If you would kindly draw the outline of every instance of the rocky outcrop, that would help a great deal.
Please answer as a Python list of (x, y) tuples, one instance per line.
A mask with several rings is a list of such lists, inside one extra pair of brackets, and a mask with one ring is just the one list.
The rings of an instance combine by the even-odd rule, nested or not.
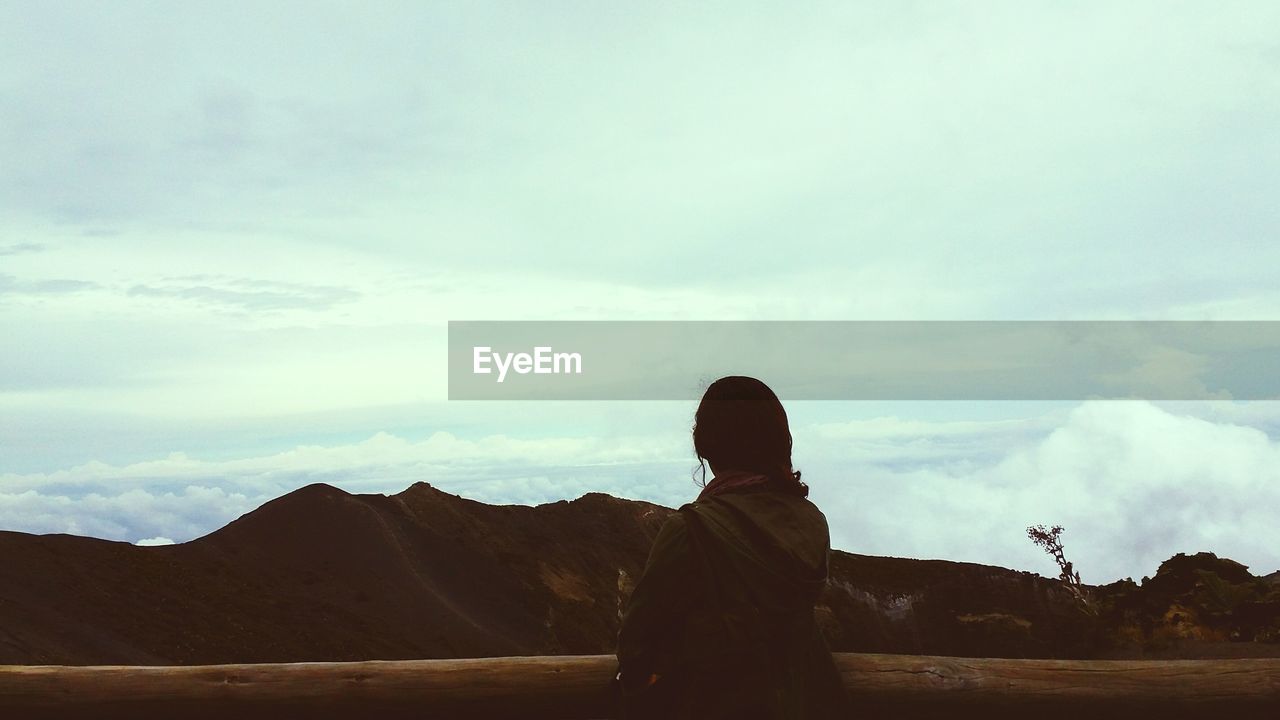
[(1243, 564), (1202, 551), (1193, 555), (1178, 554), (1161, 564), (1154, 577), (1142, 578), (1141, 584), (1126, 579), (1094, 590), (1100, 609), (1101, 641), (1099, 651), (1123, 655), (1188, 656), (1235, 654), (1228, 651), (1234, 646), (1242, 655), (1273, 654), (1269, 649), (1255, 644), (1269, 644), (1280, 656), (1280, 586), (1270, 579), (1274, 576), (1254, 577)]

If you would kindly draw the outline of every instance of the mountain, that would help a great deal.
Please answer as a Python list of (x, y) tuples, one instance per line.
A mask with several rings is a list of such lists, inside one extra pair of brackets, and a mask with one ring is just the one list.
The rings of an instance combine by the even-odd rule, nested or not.
[(0, 663), (147, 663), (174, 664), (300, 660), (394, 659), (558, 653), (589, 646), (606, 632), (616, 601), (617, 558), (635, 573), (658, 526), (657, 507), (598, 495), (537, 507), (487, 505), (452, 496), (421, 482), (396, 495), (352, 495), (323, 484), (311, 485), (267, 503), (210, 535), (179, 545), (149, 547), (70, 536), (0, 533)]
[(1258, 655), (1280, 656), (1280, 587), (1271, 576), (1254, 577), (1243, 564), (1207, 552), (1190, 555), (1179, 553), (1161, 564), (1154, 577), (1144, 578), (1140, 585), (1126, 579), (1094, 590), (1100, 609), (1099, 625), (1108, 631), (1109, 647), (1115, 649), (1136, 649), (1166, 657), (1192, 657)]
[[(598, 494), (537, 506), (487, 505), (418, 483), (395, 495), (350, 494), (325, 484), (311, 485), (271, 501), (207, 536), (179, 545), (147, 547), (75, 536), (0, 532), (0, 664), (185, 664), (611, 653), (622, 608), (670, 508)], [(1082, 611), (1058, 582), (1029, 573), (976, 564), (868, 556), (835, 551), (830, 584), (815, 612), (833, 650), (1005, 657), (1086, 657), (1116, 646), (1096, 619)]]

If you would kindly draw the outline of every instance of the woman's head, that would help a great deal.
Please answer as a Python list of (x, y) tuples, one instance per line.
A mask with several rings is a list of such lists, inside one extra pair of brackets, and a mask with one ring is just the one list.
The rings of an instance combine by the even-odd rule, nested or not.
[(707, 388), (696, 412), (693, 433), (694, 448), (700, 462), (704, 460), (711, 465), (713, 472), (734, 470), (761, 473), (777, 480), (799, 485), (800, 473), (792, 468), (792, 439), (785, 410), (777, 397), (770, 388), (758, 379), (741, 376), (728, 376), (715, 381)]

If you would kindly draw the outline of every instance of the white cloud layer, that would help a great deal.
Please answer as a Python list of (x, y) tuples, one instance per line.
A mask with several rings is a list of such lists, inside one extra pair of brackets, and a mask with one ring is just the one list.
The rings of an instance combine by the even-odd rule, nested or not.
[[(1280, 507), (1280, 445), (1259, 429), (1177, 414), (1145, 402), (1093, 402), (1080, 405), (1057, 427), (1041, 438), (1009, 445), (995, 462), (941, 459), (902, 470), (885, 464), (859, 467), (854, 491), (834, 493), (828, 508), (837, 544), (863, 552), (984, 562), (1056, 575), (1052, 562), (1026, 540), (1023, 529), (1032, 524), (1063, 524), (1067, 554), (1088, 583), (1153, 574), (1159, 562), (1178, 552), (1210, 551), (1247, 563), (1259, 574), (1280, 569), (1280, 533), (1273, 508)], [(831, 468), (859, 464), (852, 454), (829, 459)], [(932, 441), (928, 434), (919, 436), (926, 449)]]

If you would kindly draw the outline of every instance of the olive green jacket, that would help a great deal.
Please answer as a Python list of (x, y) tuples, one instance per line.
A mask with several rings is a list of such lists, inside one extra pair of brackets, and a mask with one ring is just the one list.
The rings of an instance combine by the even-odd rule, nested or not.
[(733, 490), (682, 506), (661, 528), (623, 616), (617, 647), (622, 715), (627, 718), (742, 718), (799, 719), (848, 717), (846, 699), (839, 674), (814, 619), (813, 607), (826, 584), (829, 566), (829, 533), (825, 515), (806, 498), (760, 487)]

